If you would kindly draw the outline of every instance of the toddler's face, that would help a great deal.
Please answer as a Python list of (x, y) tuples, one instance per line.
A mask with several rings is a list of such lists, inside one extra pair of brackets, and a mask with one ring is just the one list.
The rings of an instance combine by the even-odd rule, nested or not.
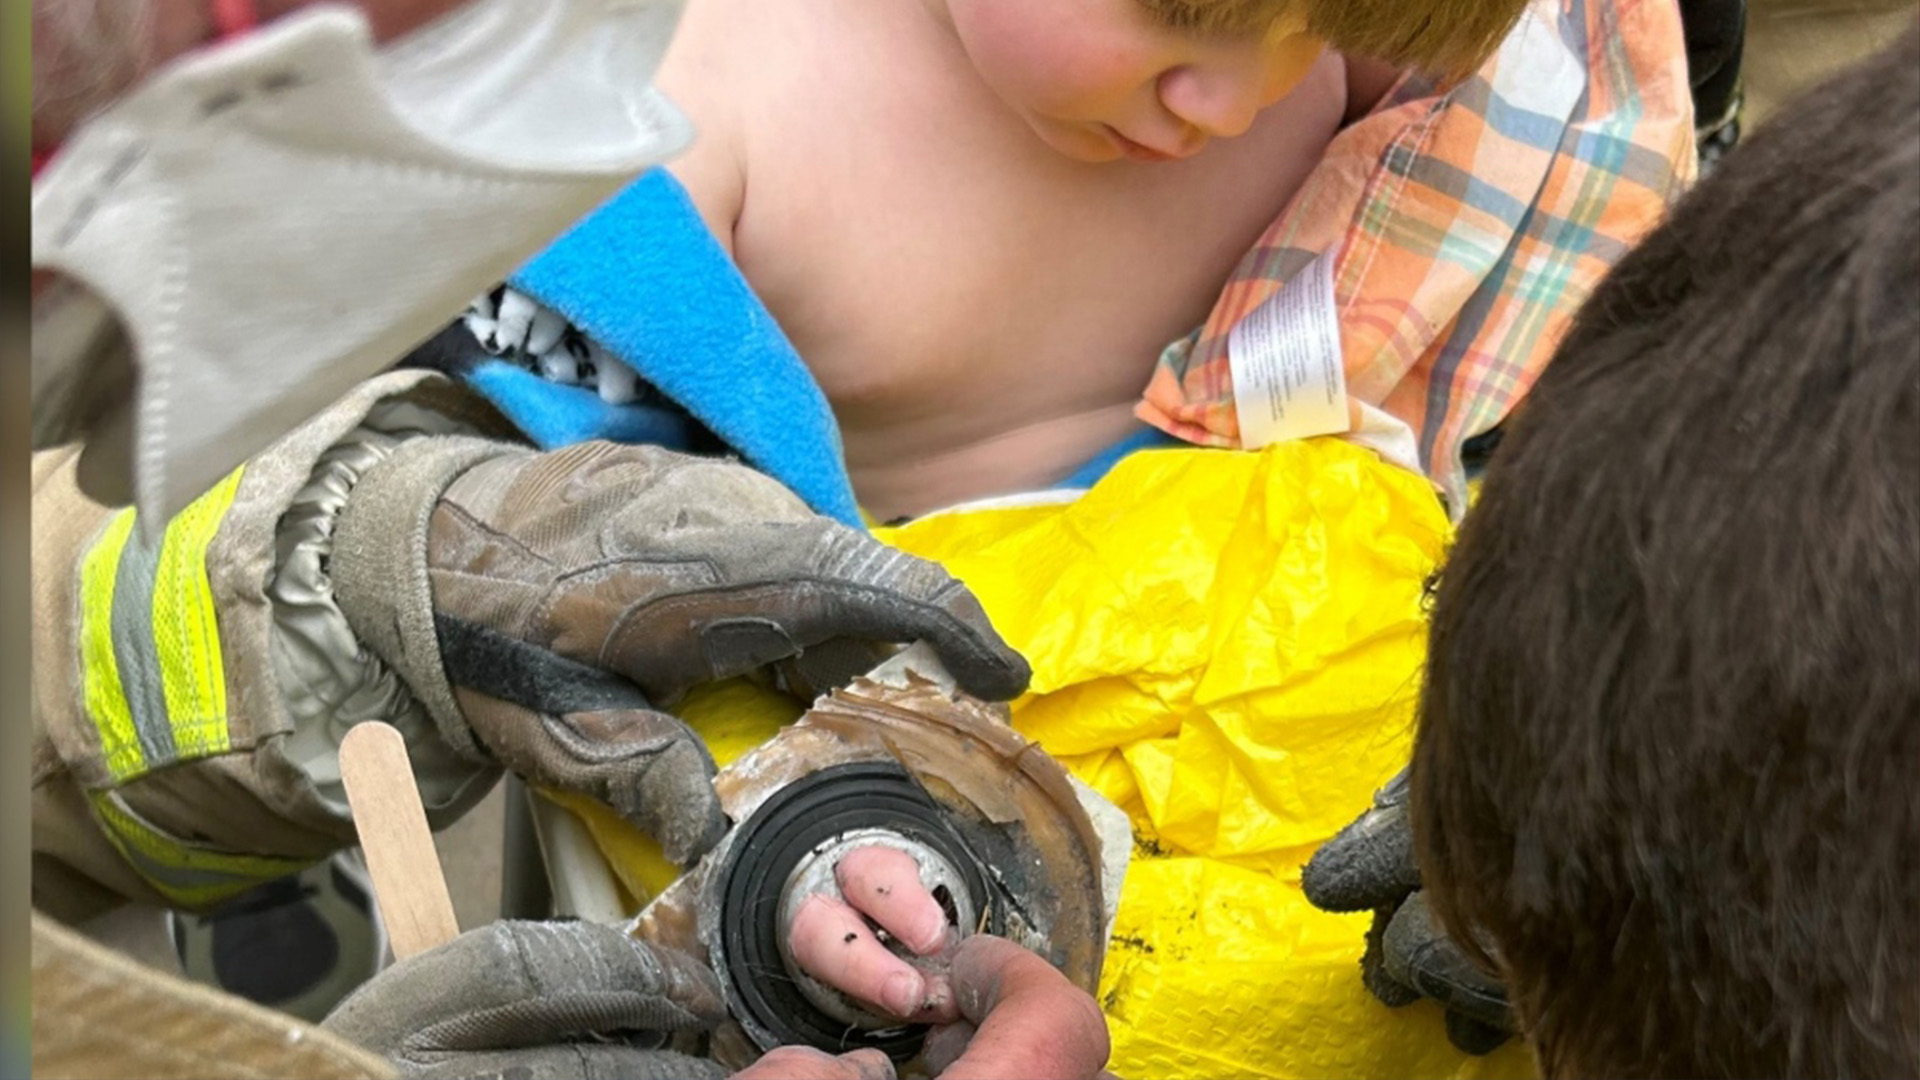
[(954, 28), (982, 79), (1051, 146), (1070, 157), (1093, 163), (1117, 160), (1164, 161), (1193, 155), (1212, 137), (1230, 138), (1247, 131), (1259, 110), (1283, 98), (1300, 82), (1321, 52), (1321, 44), (1304, 32), (1304, 18), (1288, 16), (1265, 35), (1205, 39), (1161, 24), (1135, 0), (945, 0)]

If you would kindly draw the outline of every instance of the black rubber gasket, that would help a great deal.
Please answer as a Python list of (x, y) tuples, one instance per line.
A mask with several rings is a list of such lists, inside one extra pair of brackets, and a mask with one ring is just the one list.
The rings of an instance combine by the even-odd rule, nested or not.
[(976, 911), (985, 911), (987, 932), (1004, 933), (1004, 914), (980, 859), (934, 801), (902, 766), (892, 762), (861, 762), (829, 767), (779, 790), (741, 825), (732, 843), (721, 893), (720, 928), (728, 978), (736, 1007), (784, 1044), (805, 1044), (835, 1054), (863, 1048), (878, 1048), (898, 1063), (910, 1060), (920, 1052), (928, 1028), (923, 1024), (869, 1031), (852, 1027), (818, 1009), (789, 978), (778, 946), (781, 897), (790, 873), (808, 853), (854, 829), (886, 828), (938, 852), (958, 869)]

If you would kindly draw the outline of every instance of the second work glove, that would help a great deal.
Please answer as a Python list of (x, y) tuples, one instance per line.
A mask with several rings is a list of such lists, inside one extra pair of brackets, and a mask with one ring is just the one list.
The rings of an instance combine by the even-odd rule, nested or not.
[(646, 447), (593, 441), (543, 453), (476, 439), (418, 439), (366, 473), (348, 501), (336, 532), (333, 575), (339, 599), (358, 635), (404, 674), (456, 750), (491, 759), (539, 784), (583, 793), (607, 803), (659, 840), (666, 856), (683, 866), (716, 842), (726, 826), (710, 782), (714, 766), (701, 741), (665, 709), (695, 685), (761, 670), (777, 670), (811, 690), (856, 675), (878, 660), (878, 645), (925, 640), (936, 649), (962, 689), (988, 700), (1007, 700), (1023, 691), (1031, 674), (1025, 662), (997, 636), (974, 596), (944, 571), (811, 511), (782, 485), (740, 464)]
[(706, 966), (686, 955), (640, 943), (616, 928), (585, 922), (496, 922), (400, 962), (373, 977), (338, 1006), (322, 1026), (390, 1059), (408, 1080), (718, 1080), (725, 1072), (712, 1062), (668, 1049), (675, 1038), (695, 1040), (726, 1017), (719, 986)]
[(1430, 913), (1414, 858), (1412, 832), (1408, 814), (1409, 774), (1403, 770), (1376, 794), (1373, 806), (1317, 850), (1302, 871), (1302, 887), (1309, 902), (1331, 912), (1374, 911), (1360, 970), (1364, 984), (1383, 1003), (1398, 1008), (1424, 997), (1435, 998), (1446, 1010), (1446, 1031), (1456, 1048), (1475, 1055), (1488, 1053), (1509, 1039), (1515, 1028), (1503, 987), (1451, 940)]

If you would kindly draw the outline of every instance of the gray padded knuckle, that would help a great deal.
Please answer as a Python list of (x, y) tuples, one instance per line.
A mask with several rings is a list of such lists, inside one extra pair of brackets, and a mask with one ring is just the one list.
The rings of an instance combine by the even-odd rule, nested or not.
[(640, 536), (683, 530), (724, 530), (752, 523), (803, 522), (815, 516), (796, 495), (768, 476), (742, 465), (652, 448), (632, 448), (650, 452), (631, 456), (635, 466), (607, 479), (628, 495), (618, 519), (623, 528)]
[(668, 988), (666, 974), (658, 958), (651, 949), (619, 930), (594, 924), (592, 928), (595, 945), (609, 963), (613, 986), (639, 994), (650, 995), (664, 994)]
[(694, 737), (682, 722), (666, 714), (649, 711), (643, 715), (657, 720), (644, 735), (636, 736), (641, 726), (629, 727), (618, 740), (594, 739), (583, 732), (564, 716), (543, 715), (541, 722), (548, 735), (569, 759), (584, 765), (617, 768), (630, 766), (646, 769), (656, 756)]
[(503, 921), (492, 924), (488, 929), (493, 931), (488, 965), (494, 976), (516, 992), (537, 993), (544, 989), (540, 979), (539, 958), (543, 951), (543, 943), (534, 937), (540, 924), (515, 921)]
[(927, 603), (937, 602), (959, 583), (945, 569), (934, 563), (889, 546), (836, 522), (822, 522), (824, 541), (817, 547), (816, 568), (820, 577), (848, 585), (874, 588), (918, 602)]

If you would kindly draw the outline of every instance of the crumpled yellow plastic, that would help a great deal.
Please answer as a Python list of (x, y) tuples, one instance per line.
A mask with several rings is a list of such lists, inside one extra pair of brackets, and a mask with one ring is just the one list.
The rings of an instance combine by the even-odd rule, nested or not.
[[(1480, 1059), (1452, 1049), (1432, 1001), (1390, 1010), (1365, 992), (1357, 971), (1369, 915), (1331, 915), (1310, 907), (1299, 888), (1299, 868), (1316, 848), (1367, 806), (1374, 790), (1406, 763), (1424, 645), (1423, 592), (1451, 531), (1429, 482), (1331, 437), (1280, 444), (1262, 451), (1159, 450), (1134, 453), (1077, 500), (940, 513), (875, 535), (907, 551), (942, 563), (975, 592), (999, 630), (1034, 666), (1031, 691), (1013, 706), (1013, 724), (1131, 815), (1136, 839), (1099, 991), (1112, 1036), (1111, 1070), (1120, 1077), (1376, 1077), (1529, 1078), (1537, 1073), (1518, 1041)], [(793, 702), (746, 684), (728, 684), (680, 711), (728, 759), (796, 714)], [(644, 897), (671, 876), (653, 847), (601, 806), (577, 807), (633, 894)]]
[(1323, 914), (1304, 900), (1298, 871), (1311, 852), (1367, 806), (1374, 790), (1407, 762), (1424, 643), (1423, 590), (1451, 535), (1446, 516), (1426, 479), (1383, 463), (1371, 451), (1331, 438), (1285, 443), (1256, 453), (1167, 449), (1133, 454), (1072, 503), (949, 512), (878, 534), (900, 548), (941, 563), (974, 590), (1001, 633), (1033, 663), (1032, 691), (1013, 707), (1013, 723), (1131, 815), (1137, 837), (1100, 989), (1113, 1040), (1112, 1071), (1122, 1077), (1532, 1077), (1535, 1067), (1517, 1041), (1482, 1059), (1453, 1050), (1433, 1002), (1389, 1010), (1362, 989), (1357, 968), (1369, 916)]

